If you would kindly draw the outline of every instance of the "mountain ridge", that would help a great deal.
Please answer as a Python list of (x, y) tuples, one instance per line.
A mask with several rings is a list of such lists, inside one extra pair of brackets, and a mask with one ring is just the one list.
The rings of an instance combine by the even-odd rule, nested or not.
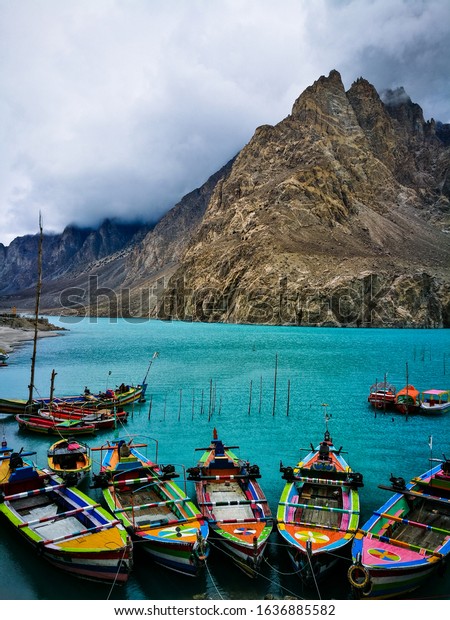
[[(339, 72), (334, 70), (327, 76), (322, 76), (297, 97), (288, 116), (275, 125), (259, 126), (248, 144), (201, 187), (187, 195), (152, 228), (121, 250), (93, 261), (82, 277), (65, 280), (66, 289), (83, 289), (76, 303), (63, 305), (64, 312), (206, 321), (308, 325), (448, 327), (450, 323), (450, 283), (449, 211), (450, 195), (448, 126), (424, 120), (422, 111), (401, 88), (379, 95), (369, 82), (361, 77), (346, 92)], [(52, 280), (53, 293), (46, 298), (46, 307), (56, 312), (61, 310), (61, 281)], [(90, 277), (97, 277), (95, 293), (102, 287), (111, 293), (106, 301), (85, 288)]]

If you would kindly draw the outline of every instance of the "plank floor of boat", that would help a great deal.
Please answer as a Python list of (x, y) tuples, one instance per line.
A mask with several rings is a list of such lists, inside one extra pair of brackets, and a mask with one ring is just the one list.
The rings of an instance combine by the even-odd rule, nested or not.
[[(45, 539), (52, 539), (78, 532), (86, 528), (76, 517), (67, 517), (54, 521), (48, 521), (31, 526), (30, 528)], [(61, 512), (57, 504), (48, 502), (47, 498), (37, 496), (34, 498), (27, 498), (20, 500), (23, 504), (22, 509), (15, 505), (15, 509), (19, 512), (26, 522), (38, 519), (56, 516)], [(34, 506), (30, 506), (30, 499), (34, 500)], [(28, 499), (28, 504), (23, 503)]]
[[(294, 521), (301, 521), (314, 524), (318, 526), (324, 526), (339, 527), (342, 517), (342, 513), (334, 512), (311, 508), (299, 508), (295, 510)], [(301, 503), (327, 507), (332, 508), (342, 508), (342, 504), (338, 497), (336, 497), (333, 488), (326, 488), (322, 490), (313, 489), (311, 495), (301, 495), (298, 501)]]
[[(226, 484), (222, 483), (217, 484), (209, 482), (206, 486), (206, 490), (209, 495), (209, 500), (214, 504), (217, 502), (242, 501), (247, 499), (244, 492), (238, 482), (231, 482)], [(215, 519), (219, 521), (233, 519), (252, 519), (254, 515), (250, 505), (234, 505), (230, 506), (212, 506), (212, 512), (214, 513)]]
[[(146, 508), (134, 512), (134, 521), (138, 524), (147, 524), (165, 519), (171, 521), (179, 518), (171, 509), (171, 504)], [(121, 506), (130, 506), (134, 504), (135, 506), (164, 501), (153, 489), (145, 489), (134, 494), (130, 491), (121, 492), (117, 494), (120, 499)], [(132, 510), (126, 512), (129, 519), (132, 520)]]
[[(425, 530), (419, 527), (406, 524), (400, 524), (393, 530), (392, 537), (403, 542), (417, 545), (424, 548), (433, 550), (442, 544), (447, 535), (441, 532), (437, 532), (432, 530)], [(409, 520), (419, 522), (449, 531), (450, 531), (450, 513), (445, 514), (444, 509), (434, 509), (430, 507), (422, 507), (412, 511), (408, 516)]]

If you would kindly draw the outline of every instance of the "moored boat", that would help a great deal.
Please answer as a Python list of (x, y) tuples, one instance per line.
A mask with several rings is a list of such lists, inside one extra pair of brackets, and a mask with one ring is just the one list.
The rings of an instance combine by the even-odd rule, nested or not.
[(395, 407), (400, 413), (407, 414), (417, 413), (420, 409), (419, 390), (412, 385), (408, 383), (406, 386), (398, 391), (395, 398)]
[(95, 484), (103, 489), (103, 495), (110, 511), (119, 518), (143, 551), (148, 553), (155, 562), (174, 571), (191, 576), (196, 576), (204, 566), (209, 550), (207, 542), (208, 526), (198, 509), (187, 495), (173, 480), (177, 475), (172, 465), (159, 465), (150, 460), (139, 449), (148, 447), (146, 443), (139, 443), (129, 440), (120, 439), (92, 449), (101, 451), (101, 471), (95, 478)]
[(95, 433), (96, 429), (93, 424), (88, 424), (81, 420), (71, 420), (57, 421), (45, 418), (38, 415), (16, 415), (15, 418), (19, 425), (19, 430), (23, 430), (48, 434), (58, 435), (61, 437), (68, 437), (74, 435), (83, 435)]
[(395, 404), (396, 390), (395, 386), (385, 381), (381, 382), (377, 382), (370, 387), (368, 402), (377, 409), (385, 409), (392, 408)]
[(232, 452), (239, 446), (226, 446), (218, 438), (216, 429), (214, 429), (212, 442), (208, 448), (197, 448), (204, 451), (196, 467), (188, 469), (188, 480), (195, 481), (197, 499), (201, 512), (208, 523), (214, 539), (242, 570), (251, 577), (257, 576), (273, 525), (273, 518), (266, 498), (257, 480), (260, 476), (259, 467), (241, 459)]
[(423, 391), (420, 396), (420, 412), (431, 415), (440, 414), (450, 409), (450, 391), (446, 390), (430, 389), (432, 390)]
[(311, 451), (294, 467), (279, 467), (286, 482), (280, 498), (277, 513), (278, 531), (288, 546), (288, 552), (292, 562), (301, 579), (309, 585), (320, 582), (337, 563), (356, 533), (359, 521), (360, 508), (358, 488), (364, 485), (361, 473), (353, 472), (342, 456), (342, 447), (336, 450), (327, 427), (322, 442), (315, 448), (311, 444)]
[(450, 552), (450, 461), (446, 459), (438, 465), (406, 484), (404, 479), (391, 477), (392, 487), (379, 486), (394, 492), (390, 499), (375, 512), (356, 535), (352, 547), (353, 563), (348, 572), (348, 577), (355, 597), (366, 599), (385, 599), (403, 596), (421, 586), (427, 579), (439, 569), (443, 569)]
[(77, 416), (73, 417), (71, 413), (66, 413), (62, 411), (57, 411), (53, 409), (49, 410), (41, 409), (38, 415), (43, 419), (53, 421), (59, 423), (67, 421), (68, 423), (72, 422), (81, 423), (94, 426), (95, 430), (99, 430), (112, 429), (117, 427), (118, 419), (114, 416), (107, 413), (103, 413), (101, 411), (94, 411), (90, 413), (85, 412), (85, 414), (81, 416)]
[(54, 404), (80, 407), (84, 409), (101, 409), (127, 406), (137, 401), (143, 401), (147, 384), (132, 386), (123, 384), (115, 390), (107, 390), (104, 392), (92, 393), (88, 390), (82, 394), (69, 396), (55, 397), (41, 397), (33, 398), (32, 400), (0, 398), (0, 413), (18, 414), (36, 412), (41, 408), (50, 406)]
[(113, 584), (124, 584), (128, 579), (132, 564), (132, 543), (125, 529), (118, 520), (112, 517), (94, 501), (74, 487), (68, 487), (62, 479), (48, 471), (39, 469), (24, 459), (35, 452), (15, 452), (5, 444), (0, 452), (0, 512), (20, 535), (37, 551), (39, 555), (59, 569), (81, 578)]
[(92, 462), (90, 454), (90, 449), (88, 445), (72, 438), (60, 440), (51, 445), (47, 452), (48, 467), (54, 473), (58, 475), (68, 484), (78, 484), (91, 469)]

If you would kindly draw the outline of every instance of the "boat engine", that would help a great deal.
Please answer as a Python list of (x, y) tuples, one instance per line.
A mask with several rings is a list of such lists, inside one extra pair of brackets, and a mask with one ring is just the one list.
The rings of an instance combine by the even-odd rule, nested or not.
[(400, 477), (396, 477), (391, 474), (390, 481), (392, 484), (393, 489), (398, 490), (404, 490), (406, 487), (406, 483), (404, 478)]

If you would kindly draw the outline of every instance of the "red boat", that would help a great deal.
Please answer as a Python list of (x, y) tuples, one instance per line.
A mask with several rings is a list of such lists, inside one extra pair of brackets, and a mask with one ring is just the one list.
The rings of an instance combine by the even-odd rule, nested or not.
[(378, 382), (374, 384), (370, 387), (370, 393), (368, 397), (368, 402), (376, 408), (379, 409), (383, 409), (392, 407), (395, 405), (396, 393), (396, 388), (392, 384), (385, 382)]
[(420, 408), (419, 390), (417, 390), (414, 386), (409, 384), (403, 388), (397, 393), (395, 401), (395, 405), (397, 409), (400, 413), (407, 414), (415, 413), (419, 412)]
[(55, 434), (64, 437), (85, 434), (92, 434), (97, 430), (93, 424), (87, 424), (83, 421), (79, 420), (71, 420), (59, 421), (48, 419), (38, 415), (17, 415), (15, 418), (19, 425), (19, 430), (27, 430), (49, 434)]

